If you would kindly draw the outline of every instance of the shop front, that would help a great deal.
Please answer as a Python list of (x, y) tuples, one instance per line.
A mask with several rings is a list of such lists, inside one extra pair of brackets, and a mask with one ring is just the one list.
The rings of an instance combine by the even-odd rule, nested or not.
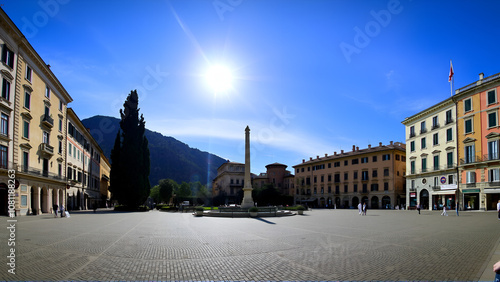
[(456, 207), (457, 201), (456, 197), (457, 187), (456, 185), (442, 185), (441, 190), (437, 191), (433, 191), (432, 196), (432, 209), (435, 210), (442, 210), (445, 205), (448, 209), (455, 209)]
[(463, 197), (463, 209), (466, 210), (479, 210), (480, 208), (480, 191), (479, 187), (474, 189), (462, 189)]
[(485, 187), (484, 192), (486, 196), (486, 206), (485, 204), (486, 210), (496, 210), (497, 208), (497, 204), (500, 200), (500, 188), (496, 188), (492, 189), (490, 188), (486, 188)]

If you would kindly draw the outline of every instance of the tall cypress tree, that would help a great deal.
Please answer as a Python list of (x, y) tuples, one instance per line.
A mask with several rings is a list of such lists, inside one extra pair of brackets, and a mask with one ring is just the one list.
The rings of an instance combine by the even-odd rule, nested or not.
[(135, 89), (128, 96), (124, 104), (124, 109), (120, 109), (121, 120), (120, 122), (121, 134), (119, 130), (116, 138), (115, 143), (111, 156), (112, 163), (110, 177), (112, 192), (116, 200), (120, 203), (132, 208), (136, 208), (146, 200), (149, 194), (150, 188), (149, 178), (150, 168), (150, 160), (148, 144), (148, 139), (144, 136), (145, 130), (145, 122), (142, 114), (139, 119), (138, 96)]

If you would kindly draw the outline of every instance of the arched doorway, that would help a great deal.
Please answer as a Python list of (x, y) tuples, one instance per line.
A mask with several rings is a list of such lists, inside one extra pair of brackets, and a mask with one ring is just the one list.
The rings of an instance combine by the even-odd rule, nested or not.
[(348, 196), (344, 196), (343, 199), (343, 208), (349, 209), (350, 207), (349, 202), (349, 198)]
[(49, 194), (48, 193), (47, 188), (43, 187), (41, 190), (40, 199), (40, 205), (41, 213), (48, 213), (49, 210), (48, 205)]
[[(52, 189), (52, 207), (56, 204), (58, 204), (58, 194), (57, 189)], [(52, 212), (54, 212), (53, 209)]]
[(420, 193), (420, 201), (421, 209), (428, 209), (429, 207), (429, 195), (428, 190), (424, 189), (422, 189)]
[(64, 196), (64, 194), (62, 189), (59, 189), (59, 201), (58, 205), (60, 206), (63, 205), (64, 201), (63, 202)]
[(3, 183), (0, 183), (0, 215), (8, 215), (8, 188), (7, 184)]
[(76, 203), (76, 210), (80, 210), (81, 208), (81, 195), (80, 191), (77, 192)]
[(319, 199), (320, 203), (320, 207), (323, 208), (325, 207), (325, 197), (324, 199), (323, 197)]
[(336, 208), (340, 208), (341, 206), (341, 200), (338, 196), (337, 198), (336, 196), (335, 201)]
[(328, 206), (329, 208), (333, 208), (332, 200), (333, 199), (329, 197), (327, 200), (328, 202)]
[(361, 202), (361, 204), (366, 204), (364, 203), (368, 204), (368, 197), (367, 196), (363, 196)]
[(379, 207), (379, 200), (377, 196), (373, 196), (371, 199), (371, 204), (370, 208), (373, 209), (378, 209)]
[(32, 215), (36, 215), (38, 212), (36, 203), (38, 202), (37, 195), (35, 192), (35, 191), (34, 187), (31, 187), (30, 192), (30, 200), (31, 206), (30, 204), (31, 209), (31, 213)]
[(382, 208), (385, 209), (391, 209), (391, 200), (389, 196), (384, 196), (382, 199)]
[(353, 197), (352, 202), (352, 206), (356, 208), (358, 206), (359, 202), (359, 198), (357, 197)]

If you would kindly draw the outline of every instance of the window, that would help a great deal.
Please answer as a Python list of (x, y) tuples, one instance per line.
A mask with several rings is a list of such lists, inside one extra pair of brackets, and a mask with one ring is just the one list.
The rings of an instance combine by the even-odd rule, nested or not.
[(422, 172), (427, 172), (427, 160), (426, 158), (422, 158), (421, 163)]
[(452, 114), (452, 110), (448, 110), (447, 112), (446, 110), (446, 119), (445, 123), (448, 124), (452, 122), (453, 122)]
[(435, 155), (433, 158), (434, 164), (434, 170), (439, 170), (439, 155)]
[(439, 144), (439, 142), (438, 133), (434, 133), (436, 134), (433, 134), (433, 144), (434, 146)]
[(473, 132), (473, 128), (472, 119), (471, 117), (470, 119), (468, 119), (464, 121), (465, 123), (465, 134), (471, 133)]
[(50, 140), (49, 138), (50, 136), (48, 132), (44, 131), (43, 132), (43, 143), (48, 144), (49, 144), (49, 140)]
[(388, 182), (384, 182), (384, 191), (388, 191), (389, 189), (389, 183)]
[(58, 153), (61, 154), (62, 154), (62, 141), (59, 141), (58, 144)]
[(25, 93), (24, 106), (26, 109), (30, 109), (30, 103), (31, 97), (31, 93), (30, 93), (26, 91)]
[(59, 119), (59, 131), (62, 132), (63, 127), (63, 123), (62, 119)]
[(464, 159), (465, 163), (470, 163), (474, 162), (475, 156), (475, 154), (474, 145), (468, 145), (470, 146), (465, 146), (465, 154)]
[(400, 161), (401, 157), (400, 159), (400, 155), (396, 154), (395, 157), (396, 160), (399, 161)]
[(49, 87), (47, 86), (46, 85), (45, 97), (50, 99), (50, 95), (51, 91)]
[(367, 184), (365, 183), (363, 183), (362, 186), (362, 193), (367, 193), (368, 192), (367, 188)]
[(353, 187), (353, 192), (355, 192), (356, 193), (358, 189), (358, 185), (356, 184), (354, 184)]
[(454, 175), (448, 175), (448, 184), (455, 184), (454, 177)]
[[(313, 181), (315, 183), (317, 183), (317, 178), (318, 177), (314, 176)], [(79, 159), (79, 154), (78, 157)], [(78, 151), (78, 153), (79, 153), (79, 152)]]
[(488, 105), (489, 105), (493, 104), (497, 102), (496, 93), (495, 89), (487, 92), (487, 101)]
[(372, 169), (372, 177), (378, 177), (378, 172), (375, 168), (373, 171)]
[(21, 195), (21, 205), (22, 207), (26, 207), (27, 205), (27, 195)]
[(446, 130), (446, 141), (448, 142), (453, 140), (453, 130), (454, 129), (450, 128)]
[(355, 171), (353, 173), (353, 179), (356, 179), (354, 180), (358, 179), (358, 173), (359, 172)]
[(4, 44), (2, 50), (2, 62), (8, 66), (12, 69), (14, 66), (14, 52), (7, 47), (6, 44)]
[(382, 155), (382, 161), (385, 161), (390, 160), (390, 154), (386, 154)]
[(432, 118), (432, 129), (438, 128), (439, 127), (438, 116), (436, 116)]
[(347, 193), (348, 191), (348, 185), (344, 185), (344, 192)]
[(24, 120), (23, 121), (23, 137), (27, 139), (29, 139), (29, 127), (30, 123), (28, 121)]
[(3, 168), (7, 168), (8, 160), (8, 147), (1, 145), (0, 146), (0, 166)]
[(340, 162), (334, 162), (334, 167), (340, 167)]
[(32, 70), (27, 64), (26, 69), (26, 78), (25, 76), (26, 80), (28, 80), (30, 83), (32, 80)]
[(70, 152), (68, 152), (70, 157), (71, 155), (72, 157), (72, 144), (70, 143), (68, 143), (68, 149), (69, 147), (68, 151)]
[(331, 163), (328, 163), (328, 168), (331, 168)]
[(22, 156), (23, 167), (24, 169), (22, 170), (26, 171), (28, 169), (29, 165), (29, 153), (25, 151), (23, 151)]
[(337, 186), (335, 186), (335, 194), (340, 194), (340, 188), (337, 184)]
[[(377, 156), (373, 156), (372, 158), (372, 162), (377, 162)], [(414, 142), (413, 140), (412, 142)]]
[(465, 113), (468, 112), (472, 111), (472, 98), (469, 98), (464, 101), (464, 111)]
[(426, 147), (426, 138), (425, 137), (421, 139), (421, 149), (425, 149)]
[[(324, 175), (321, 175), (321, 182), (324, 182)], [(273, 179), (274, 181), (274, 178)], [(274, 183), (274, 182), (273, 181), (273, 183)]]
[(0, 130), (0, 134), (7, 136), (8, 136), (9, 124), (9, 116), (3, 113), (1, 113), (1, 119)]
[(362, 171), (362, 181), (365, 181), (369, 179), (368, 176), (368, 171)]
[(448, 152), (447, 155), (447, 167), (449, 168), (453, 168), (453, 152)]
[(63, 109), (63, 102), (61, 101), (59, 101), (59, 111), (61, 111), (62, 113)]
[(332, 190), (330, 185), (329, 187), (328, 185), (328, 193), (330, 194)]
[(426, 129), (426, 125), (425, 121), (422, 121), (421, 124), (421, 130), (420, 132), (421, 134), (426, 132), (427, 131)]
[(331, 174), (329, 174), (327, 178), (329, 183), (330, 181), (331, 183), (332, 178)]
[(10, 92), (11, 86), (10, 81), (5, 78), (3, 78), (2, 88), (2, 92), (1, 97), (7, 100), (9, 100), (10, 96)]
[(61, 177), (62, 175), (62, 164), (58, 164), (58, 176)]
[(499, 144), (498, 140), (496, 140), (488, 142), (488, 160), (494, 160), (499, 158), (498, 151), (499, 147), (498, 143)]
[(389, 168), (384, 168), (384, 177), (388, 177), (389, 175)]
[(352, 164), (354, 165), (359, 163), (359, 159), (352, 159)]
[(411, 141), (410, 144), (410, 148), (411, 152), (414, 152), (415, 150), (415, 141)]
[(368, 157), (364, 157), (362, 158), (361, 159), (361, 163), (368, 163)]
[(475, 180), (475, 171), (467, 171), (466, 174), (466, 183), (473, 183), (477, 182)]
[(500, 169), (496, 168), (497, 169), (490, 169), (489, 172), (489, 182), (499, 182), (500, 180)]
[(344, 180), (348, 180), (348, 172), (345, 172), (344, 175)]
[(340, 182), (340, 174), (335, 174), (334, 177), (334, 182), (336, 183)]
[(415, 136), (415, 128), (416, 127), (412, 126), (410, 128), (410, 134), (409, 138), (411, 138)]
[(378, 184), (374, 183), (375, 184), (371, 184), (371, 191), (378, 191)]
[(348, 160), (344, 160), (344, 166), (348, 166)]
[(415, 180), (411, 180), (411, 188), (415, 188)]
[(495, 111), (488, 113), (488, 126), (489, 128), (494, 127), (496, 127), (498, 125), (497, 122), (497, 112)]

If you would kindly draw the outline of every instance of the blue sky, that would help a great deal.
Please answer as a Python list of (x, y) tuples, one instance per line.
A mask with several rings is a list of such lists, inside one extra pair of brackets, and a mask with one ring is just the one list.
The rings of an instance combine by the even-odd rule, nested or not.
[[(487, 76), (500, 72), (498, 15), (500, 1), (459, 1), (387, 0), (375, 1), (337, 0), (333, 1), (291, 0), (152, 0), (148, 1), (4, 0), (2, 7), (25, 35), (74, 99), (70, 105), (82, 119), (95, 115), (119, 116), (119, 110), (131, 89), (138, 89), (141, 109), (149, 129), (174, 137), (194, 148), (210, 152), (232, 161), (244, 162), (244, 128), (248, 125), (251, 130), (252, 173), (265, 172), (265, 165), (276, 161), (291, 167), (310, 157), (352, 149), (352, 144), (361, 148), (391, 141), (405, 142), (403, 119), (451, 96), (448, 78), (450, 59), (454, 61), (455, 89), (476, 81), (481, 71)], [(205, 75), (211, 65), (226, 65), (234, 77), (231, 90), (216, 94), (207, 84)]]

